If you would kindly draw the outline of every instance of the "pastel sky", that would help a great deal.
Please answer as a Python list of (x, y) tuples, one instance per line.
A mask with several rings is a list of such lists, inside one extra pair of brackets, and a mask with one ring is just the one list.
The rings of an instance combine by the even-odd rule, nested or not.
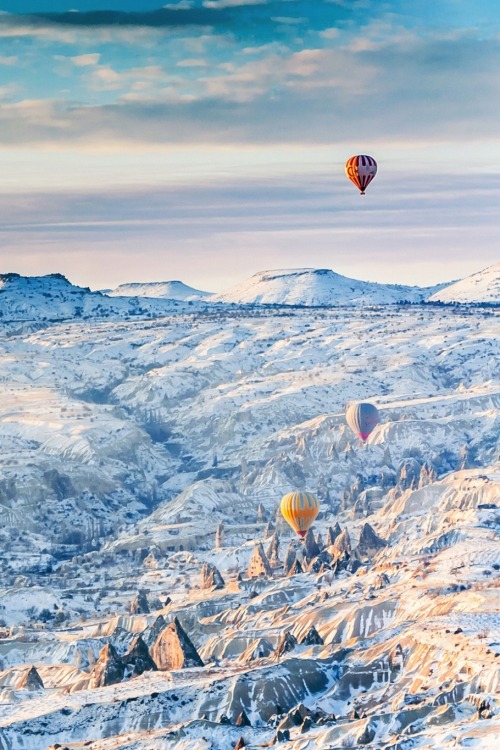
[[(14, 271), (31, 275), (60, 271), (76, 283), (96, 288), (113, 287), (122, 282), (179, 279), (198, 288), (216, 291), (266, 268), (324, 266), (355, 278), (426, 285), (465, 276), (499, 260), (500, 169), (500, 2), (489, 0), (175, 0), (162, 6), (151, 0), (0, 0), (0, 272)], [(355, 153), (371, 153), (379, 164), (378, 176), (362, 198), (344, 176), (344, 161)]]

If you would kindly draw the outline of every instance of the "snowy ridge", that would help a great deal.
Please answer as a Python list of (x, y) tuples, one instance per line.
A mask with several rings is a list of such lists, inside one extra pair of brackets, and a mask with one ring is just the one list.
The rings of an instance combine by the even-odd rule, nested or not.
[(401, 302), (422, 302), (434, 293), (437, 287), (423, 288), (400, 285), (388, 285), (351, 279), (336, 273), (329, 269), (301, 268), (297, 269), (285, 269), (259, 272), (243, 282), (237, 284), (226, 291), (213, 295), (212, 300), (229, 303), (319, 306), (328, 306), (358, 304), (395, 304)]
[(109, 296), (114, 297), (131, 296), (155, 298), (163, 298), (181, 300), (197, 300), (209, 298), (212, 293), (199, 290), (189, 286), (178, 280), (173, 281), (159, 282), (128, 283), (122, 284), (114, 289), (104, 292)]
[(49, 321), (133, 316), (150, 317), (166, 314), (182, 308), (181, 303), (173, 300), (124, 299), (112, 299), (98, 292), (92, 292), (88, 289), (72, 285), (61, 273), (38, 277), (26, 277), (15, 273), (0, 274), (0, 318), (5, 322), (16, 322), (25, 321), (35, 323), (42, 321)]
[(430, 297), (429, 301), (433, 302), (456, 303), (479, 303), (500, 304), (500, 262), (490, 266), (485, 269), (440, 290)]

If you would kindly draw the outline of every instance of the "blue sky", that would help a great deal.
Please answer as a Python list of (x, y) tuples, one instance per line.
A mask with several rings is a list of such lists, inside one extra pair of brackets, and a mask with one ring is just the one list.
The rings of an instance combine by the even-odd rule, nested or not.
[[(0, 208), (0, 270), (34, 274), (61, 271), (75, 282), (98, 288), (124, 282), (179, 278), (199, 288), (220, 289), (258, 270), (287, 266), (324, 266), (358, 278), (425, 284), (466, 275), (498, 260), (499, 136), (500, 6), (492, 0), (438, 0), (416, 3), (409, 0), (252, 0), (186, 0), (170, 3), (82, 0), (39, 2), (0, 0), (0, 153), (3, 163)], [(354, 153), (371, 153), (379, 163), (379, 175), (362, 198), (344, 177), (343, 162)]]

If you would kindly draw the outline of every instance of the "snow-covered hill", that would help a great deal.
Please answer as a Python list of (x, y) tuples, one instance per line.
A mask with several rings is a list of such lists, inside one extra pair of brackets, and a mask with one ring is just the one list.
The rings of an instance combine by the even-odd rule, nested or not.
[(123, 284), (112, 290), (106, 290), (106, 294), (113, 297), (128, 296), (132, 296), (156, 298), (163, 298), (181, 300), (194, 300), (205, 299), (211, 296), (211, 293), (199, 290), (191, 287), (178, 280), (171, 280), (173, 281), (159, 282), (127, 283)]
[(163, 315), (182, 308), (182, 304), (173, 300), (151, 300), (138, 298), (128, 299), (112, 299), (98, 292), (92, 292), (88, 289), (72, 285), (62, 274), (54, 274), (38, 277), (27, 277), (14, 273), (0, 274), (0, 319), (4, 321), (25, 321), (32, 322), (114, 317), (141, 316), (141, 317)]
[(425, 300), (435, 292), (438, 287), (424, 288), (400, 285), (390, 285), (361, 281), (345, 277), (328, 269), (299, 268), (274, 270), (259, 272), (248, 279), (220, 293), (213, 295), (212, 300), (229, 303), (317, 306), (328, 306), (358, 304), (371, 304), (378, 305), (402, 302), (420, 302)]
[(433, 294), (428, 300), (431, 301), (449, 303), (481, 303), (496, 304), (500, 305), (500, 262), (490, 266), (485, 269), (448, 286)]
[[(2, 277), (0, 330), (0, 749), (47, 750), (58, 745), (73, 750), (229, 750), (277, 745), (287, 750), (373, 746), (379, 750), (496, 749), (499, 728), (498, 501), (500, 494), (499, 310), (437, 306), (266, 307), (141, 299), (132, 317), (129, 300), (90, 295), (56, 276), (33, 283)], [(321, 502), (312, 540), (299, 547), (277, 510), (282, 494), (293, 489), (310, 489)], [(362, 398), (376, 403), (382, 420), (364, 445), (345, 424), (345, 404)], [(202, 662), (166, 663), (185, 654), (172, 633), (181, 624)], [(268, 556), (268, 571), (249, 573), (249, 560), (259, 554), (258, 542)], [(203, 578), (204, 564), (216, 565), (219, 575), (214, 585)], [(70, 314), (84, 300), (90, 306), (87, 320)], [(23, 325), (12, 325), (13, 311), (30, 294), (29, 306), (17, 310)], [(113, 311), (108, 316), (90, 305), (94, 298)]]

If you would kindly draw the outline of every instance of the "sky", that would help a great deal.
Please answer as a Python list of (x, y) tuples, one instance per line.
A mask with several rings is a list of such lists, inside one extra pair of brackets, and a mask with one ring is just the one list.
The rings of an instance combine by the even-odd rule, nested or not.
[[(429, 285), (462, 277), (499, 261), (498, 210), (500, 194), (500, 4), (495, 0), (193, 0), (164, 3), (147, 0), (0, 0), (0, 271), (27, 274), (63, 273), (74, 283), (98, 289), (133, 281), (181, 280), (197, 288), (217, 292), (265, 268), (325, 267), (351, 277), (384, 282)], [(378, 175), (362, 197), (344, 175), (345, 159), (357, 153), (369, 153), (378, 161)]]

